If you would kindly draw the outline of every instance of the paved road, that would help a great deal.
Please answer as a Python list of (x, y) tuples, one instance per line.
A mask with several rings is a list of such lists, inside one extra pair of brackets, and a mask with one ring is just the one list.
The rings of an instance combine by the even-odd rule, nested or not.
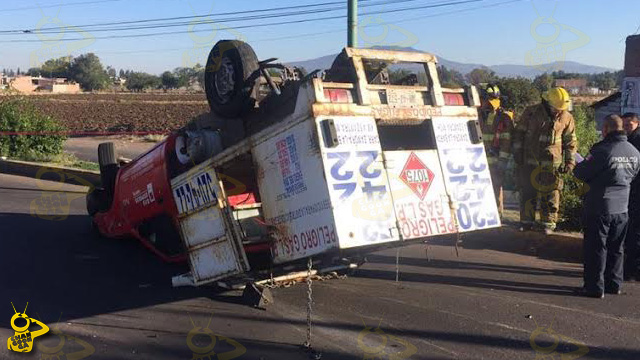
[[(29, 302), (27, 314), (40, 319), (58, 333), (37, 339), (41, 347), (25, 357), (0, 349), (0, 359), (37, 358), (60, 358), (119, 359), (206, 359), (203, 348), (211, 342), (208, 333), (216, 338), (211, 359), (230, 359), (247, 349), (238, 359), (308, 359), (307, 354), (298, 347), (305, 340), (305, 285), (274, 290), (275, 304), (265, 312), (240, 304), (238, 292), (223, 292), (209, 288), (170, 288), (170, 276), (186, 271), (184, 267), (163, 264), (133, 241), (101, 239), (92, 233), (84, 207), (81, 187), (65, 185), (53, 192), (53, 183), (38, 183), (31, 179), (0, 174), (0, 339), (12, 336), (9, 320), (13, 313), (10, 301), (20, 310)], [(314, 312), (313, 345), (327, 359), (535, 359), (547, 355), (582, 351), (577, 341), (584, 343), (589, 352), (580, 359), (640, 359), (640, 283), (625, 286), (626, 294), (598, 300), (573, 297), (570, 291), (581, 283), (580, 264), (553, 261), (499, 250), (510, 246), (494, 246), (486, 239), (482, 243), (465, 242), (458, 258), (449, 245), (430, 245), (428, 260), (423, 246), (412, 246), (401, 249), (400, 284), (395, 283), (395, 249), (369, 255), (369, 263), (347, 278), (313, 283)], [(33, 209), (45, 210), (47, 204), (66, 204), (69, 199), (70, 207), (55, 220), (29, 215)], [(531, 347), (532, 334), (539, 335)], [(48, 206), (49, 213), (59, 205)]]
[(97, 148), (100, 143), (107, 142), (114, 142), (117, 150), (117, 155), (123, 157), (133, 159), (139, 155), (151, 149), (156, 143), (143, 141), (138, 138), (128, 138), (120, 136), (111, 136), (107, 137), (82, 137), (68, 138), (63, 145), (63, 150), (74, 155), (81, 160), (93, 162), (98, 162)]

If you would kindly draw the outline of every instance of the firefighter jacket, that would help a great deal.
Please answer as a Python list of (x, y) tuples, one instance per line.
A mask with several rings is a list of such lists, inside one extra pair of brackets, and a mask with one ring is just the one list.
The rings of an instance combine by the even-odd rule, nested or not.
[(627, 136), (622, 132), (614, 132), (607, 135), (604, 140), (593, 146), (588, 157), (576, 166), (574, 174), (577, 178), (587, 183), (590, 187), (585, 199), (584, 208), (588, 214), (599, 215), (608, 215), (626, 213), (628, 208), (630, 185), (640, 169), (640, 153), (632, 144), (627, 141)]
[(513, 149), (515, 161), (518, 165), (551, 166), (556, 169), (563, 165), (571, 169), (575, 166), (575, 155), (577, 147), (577, 140), (575, 132), (575, 122), (573, 116), (567, 111), (561, 111), (553, 118), (546, 109), (543, 103), (526, 108), (514, 131), (514, 140)]
[(496, 111), (487, 111), (481, 112), (481, 122), (482, 136), (489, 165), (492, 165), (501, 160), (506, 162), (511, 154), (512, 142), (512, 132), (514, 128), (512, 114), (499, 107)]

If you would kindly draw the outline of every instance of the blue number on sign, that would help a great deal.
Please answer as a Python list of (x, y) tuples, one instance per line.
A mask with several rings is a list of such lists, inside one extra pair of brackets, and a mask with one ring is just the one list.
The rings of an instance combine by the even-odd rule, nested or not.
[(479, 185), (481, 186), (476, 186), (477, 196), (479, 200), (484, 199), (485, 191), (491, 185), (491, 181), (490, 178), (481, 178), (479, 174), (475, 174), (472, 179), (472, 184), (475, 185)]
[(462, 202), (459, 206), (457, 213), (458, 218), (460, 226), (465, 230), (469, 230), (472, 225), (472, 221), (467, 204), (463, 203)]
[[(330, 167), (330, 174), (335, 180), (342, 181), (352, 180), (354, 176), (353, 171), (346, 170), (342, 169), (350, 157), (351, 153), (347, 152), (336, 152), (327, 154), (328, 159), (336, 159), (337, 161)], [(381, 169), (376, 169), (370, 170), (369, 167), (374, 163), (378, 156), (378, 151), (357, 151), (356, 156), (363, 159), (359, 167), (359, 172), (363, 178), (370, 179), (379, 178), (382, 173)], [(382, 199), (386, 195), (387, 191), (386, 185), (373, 185), (371, 181), (365, 181), (362, 187), (362, 191), (369, 199), (373, 199), (375, 194), (378, 194), (378, 199)], [(354, 182), (345, 182), (333, 185), (334, 190), (343, 191), (340, 196), (340, 200), (344, 200), (351, 196), (355, 191), (358, 183)]]
[[(462, 165), (454, 166), (454, 164), (453, 159), (451, 159), (447, 161), (447, 169), (449, 173), (454, 174), (459, 174), (463, 172), (464, 170), (464, 165)], [(449, 152), (445, 152), (446, 155)]]
[(340, 200), (343, 200), (347, 198), (352, 195), (356, 188), (357, 183), (342, 183), (340, 184), (334, 184), (333, 186), (334, 190), (343, 191), (344, 191), (340, 196)]
[(464, 186), (467, 182), (467, 175), (461, 175), (457, 176), (451, 176), (449, 179), (451, 183), (456, 184), (456, 189), (455, 193), (457, 201), (467, 201), (471, 195), (469, 190)]
[(473, 221), (476, 226), (476, 227), (481, 228), (485, 227), (486, 223), (485, 219), (480, 212), (482, 206), (482, 202), (471, 202), (470, 205), (472, 210), (473, 216)]
[(363, 186), (362, 189), (363, 193), (367, 195), (368, 200), (374, 200), (374, 194), (378, 193), (379, 194), (377, 200), (379, 200), (383, 199), (386, 194), (387, 190), (385, 185), (380, 185), (376, 186), (372, 185), (370, 181), (365, 181)]
[(340, 174), (340, 169), (343, 167), (350, 156), (350, 152), (336, 152), (334, 153), (328, 153), (327, 155), (329, 159), (335, 159), (339, 160), (331, 167), (331, 174), (334, 179), (339, 180), (347, 180), (351, 179), (353, 175), (353, 171), (346, 171), (342, 174)]
[(368, 169), (371, 164), (375, 161), (378, 156), (378, 151), (360, 151), (356, 153), (358, 157), (365, 157), (359, 169), (360, 173), (364, 178), (370, 178), (368, 179), (377, 178), (381, 175), (381, 169), (376, 169), (370, 173)]
[(472, 161), (470, 165), (471, 170), (475, 172), (481, 172), (485, 170), (486, 168), (486, 164), (482, 162), (479, 162), (483, 153), (483, 148), (481, 147), (476, 147), (472, 148), (468, 148), (467, 151), (471, 152), (473, 156)]

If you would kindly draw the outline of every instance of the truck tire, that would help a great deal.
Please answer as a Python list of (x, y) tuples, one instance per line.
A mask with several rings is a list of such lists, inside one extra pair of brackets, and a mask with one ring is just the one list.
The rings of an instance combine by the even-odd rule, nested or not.
[(114, 143), (113, 142), (99, 143), (98, 150), (98, 160), (99, 164), (102, 188), (105, 189), (109, 205), (110, 205), (114, 191), (116, 178), (119, 167)]
[(220, 40), (214, 46), (209, 55), (205, 70), (205, 90), (210, 107), (213, 112), (225, 118), (236, 118), (253, 109), (257, 100), (259, 81), (259, 66), (257, 57), (251, 46), (244, 42), (236, 40)]
[(117, 164), (117, 159), (116, 155), (115, 146), (113, 142), (108, 142), (99, 144), (98, 149), (98, 161), (101, 168), (111, 165)]

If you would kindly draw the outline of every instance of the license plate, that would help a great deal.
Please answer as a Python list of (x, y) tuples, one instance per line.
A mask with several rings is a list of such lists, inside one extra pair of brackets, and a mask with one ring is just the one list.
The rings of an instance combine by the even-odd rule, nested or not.
[(211, 170), (205, 170), (189, 176), (185, 181), (173, 189), (173, 194), (178, 210), (179, 215), (193, 212), (217, 203), (217, 197), (214, 188), (215, 173)]
[(387, 104), (390, 105), (406, 106), (409, 105), (418, 105), (418, 94), (416, 91), (412, 90), (388, 89), (386, 90), (387, 100)]

